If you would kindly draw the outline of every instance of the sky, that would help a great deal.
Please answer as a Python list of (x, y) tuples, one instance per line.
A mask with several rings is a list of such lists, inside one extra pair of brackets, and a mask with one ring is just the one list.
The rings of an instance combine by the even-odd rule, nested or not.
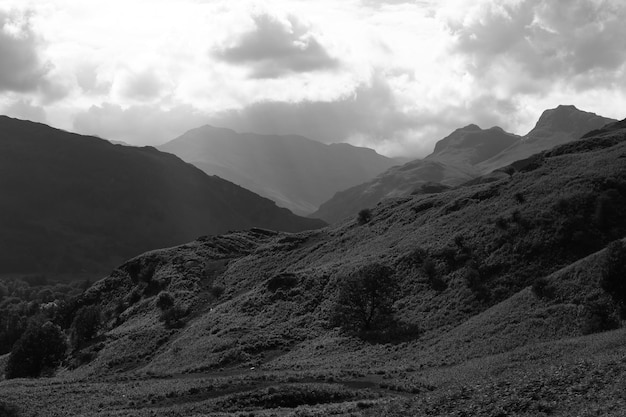
[(436, 141), (458, 128), (474, 122), (485, 129), (496, 125), (522, 136), (533, 127), (543, 110), (570, 103), (581, 109), (617, 119), (626, 118), (626, 3), (622, 0), (263, 0), (0, 0), (0, 114), (46, 123), (58, 128), (138, 145), (159, 145), (205, 123), (249, 133), (298, 134), (326, 143), (345, 142), (373, 148), (384, 155), (419, 157), (431, 152)]

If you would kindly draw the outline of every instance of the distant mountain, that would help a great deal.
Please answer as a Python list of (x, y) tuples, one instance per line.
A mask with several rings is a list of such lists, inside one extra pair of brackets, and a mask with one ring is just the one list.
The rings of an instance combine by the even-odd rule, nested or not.
[(0, 247), (0, 273), (15, 272), (52, 272), (105, 271), (127, 258), (150, 249), (172, 246), (203, 235), (223, 233), (232, 230), (246, 229), (254, 226), (287, 231), (299, 231), (324, 226), (322, 221), (299, 217), (269, 200), (220, 178), (208, 176), (200, 170), (175, 156), (149, 147), (132, 147), (112, 144), (106, 140), (70, 133), (44, 125), (0, 116)]
[[(321, 205), (319, 210), (311, 215), (331, 223), (339, 221), (363, 208), (372, 207), (383, 198), (421, 192), (421, 185), (434, 181), (449, 186), (458, 185), (466, 181), (530, 156), (538, 152), (578, 139), (585, 133), (598, 128), (615, 120), (578, 110), (575, 106), (559, 106), (543, 113), (533, 130), (523, 137), (506, 132), (497, 126), (484, 130), (473, 124), (456, 130), (445, 138), (437, 142), (434, 151), (423, 160), (412, 161), (400, 167), (394, 167), (370, 181), (340, 192)], [(436, 161), (438, 165), (428, 164)]]
[(331, 223), (339, 221), (365, 208), (372, 207), (384, 198), (408, 195), (414, 192), (420, 193), (423, 186), (429, 183), (437, 183), (447, 186), (457, 186), (473, 178), (480, 174), (473, 165), (489, 158), (519, 140), (518, 136), (506, 132), (498, 127), (483, 129), (475, 125), (469, 125), (456, 131), (437, 142), (434, 152), (422, 160), (415, 160), (390, 169), (369, 181), (338, 193), (331, 199), (320, 206), (319, 210), (311, 215)]
[(544, 111), (533, 129), (518, 141), (494, 156), (478, 164), (477, 167), (481, 173), (487, 173), (496, 169), (510, 164), (515, 161), (523, 159), (541, 151), (581, 138), (585, 133), (601, 127), (616, 120), (600, 116), (594, 113), (582, 111), (571, 105), (561, 105), (556, 108)]
[(519, 141), (520, 137), (516, 135), (506, 132), (501, 128), (496, 126), (489, 129), (482, 129), (476, 125), (472, 124), (457, 130), (445, 138), (437, 142), (433, 153), (425, 158), (429, 160), (435, 160), (459, 166), (464, 165), (473, 166), (499, 153)]
[(213, 127), (207, 125), (190, 131), (158, 148), (161, 150), (172, 153), (189, 162), (211, 175), (217, 175), (273, 200), (299, 214), (310, 214), (336, 192), (361, 183), (374, 177), (397, 163), (394, 159), (387, 158), (368, 148), (361, 148), (346, 144), (334, 144), (328, 145), (299, 136), (262, 135), (251, 133), (238, 133), (233, 130)]

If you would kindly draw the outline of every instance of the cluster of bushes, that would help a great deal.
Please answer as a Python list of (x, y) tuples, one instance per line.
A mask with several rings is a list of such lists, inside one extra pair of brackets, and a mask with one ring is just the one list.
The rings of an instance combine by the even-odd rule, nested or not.
[(89, 283), (84, 281), (67, 284), (50, 283), (46, 280), (39, 277), (21, 279), (14, 279), (0, 282), (0, 353), (10, 353), (5, 371), (6, 378), (25, 377), (34, 377), (51, 374), (54, 370), (66, 357), (68, 350), (76, 351), (95, 338), (100, 328), (101, 320), (101, 313), (98, 306), (82, 304), (81, 295)]

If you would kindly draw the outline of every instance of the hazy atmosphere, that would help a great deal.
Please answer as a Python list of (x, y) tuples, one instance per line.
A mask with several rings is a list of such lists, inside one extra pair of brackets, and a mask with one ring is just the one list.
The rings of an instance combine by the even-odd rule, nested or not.
[(54, 0), (20, 1), (0, 0), (0, 114), (46, 123), (59, 128), (135, 144), (159, 145), (203, 124), (259, 133), (300, 134), (325, 143), (343, 142), (370, 147), (387, 156), (424, 156), (431, 152), (435, 142), (456, 128), (473, 122), (485, 129), (495, 125), (520, 135), (528, 133), (544, 109), (567, 103), (607, 117), (620, 118), (626, 105), (626, 25), (626, 8), (621, 0), (392, 1), (376, 0), (283, 1), (157, 0)]

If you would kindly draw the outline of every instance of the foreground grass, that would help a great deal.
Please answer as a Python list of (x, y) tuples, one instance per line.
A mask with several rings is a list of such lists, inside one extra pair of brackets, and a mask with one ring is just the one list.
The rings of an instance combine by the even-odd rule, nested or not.
[(419, 369), (365, 369), (359, 373), (338, 370), (334, 373), (325, 375), (314, 370), (258, 373), (255, 369), (235, 369), (224, 373), (180, 375), (158, 378), (126, 374), (99, 380), (79, 380), (62, 377), (35, 380), (21, 379), (0, 382), (1, 405), (16, 416), (240, 416), (314, 416), (331, 415), (402, 416), (406, 415), (445, 416), (622, 416), (626, 405), (626, 329), (616, 331), (525, 346), (509, 352), (477, 358), (452, 366), (442, 366)]

